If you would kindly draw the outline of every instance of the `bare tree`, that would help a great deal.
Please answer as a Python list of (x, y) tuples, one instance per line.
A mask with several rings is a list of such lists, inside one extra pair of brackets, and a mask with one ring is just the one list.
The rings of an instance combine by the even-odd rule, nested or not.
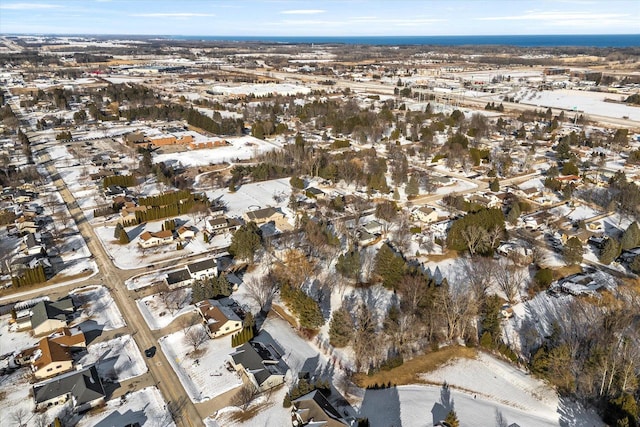
[(468, 281), (474, 294), (474, 297), (479, 301), (483, 299), (486, 295), (488, 290), (492, 284), (496, 263), (490, 259), (482, 257), (476, 257), (478, 258), (462, 259), (461, 264), (461, 272)]
[(197, 351), (200, 346), (208, 340), (208, 335), (203, 326), (197, 326), (188, 330), (185, 335), (185, 341), (193, 347), (193, 351)]
[(483, 228), (478, 226), (468, 226), (461, 231), (461, 236), (468, 248), (472, 257), (478, 252), (486, 248), (489, 243), (488, 235), (487, 231)]
[(233, 398), (231, 404), (240, 407), (244, 411), (246, 411), (248, 407), (258, 394), (258, 391), (253, 384), (244, 384)]
[(29, 416), (29, 412), (26, 408), (22, 407), (17, 408), (11, 412), (11, 418), (17, 425), (17, 427), (21, 427), (26, 426), (27, 417)]
[(48, 427), (50, 424), (48, 418), (46, 414), (40, 414), (35, 418), (34, 423), (36, 427)]
[(493, 227), (487, 231), (487, 241), (491, 248), (493, 248), (497, 247), (498, 243), (503, 239), (504, 235), (504, 230), (500, 227), (497, 226)]
[(258, 305), (261, 312), (267, 312), (270, 308), (272, 302), (278, 290), (278, 283), (271, 272), (261, 279), (252, 278), (245, 281), (244, 286), (250, 299)]
[(509, 265), (502, 263), (498, 263), (494, 272), (494, 279), (499, 288), (504, 294), (509, 303), (515, 303), (519, 294), (519, 288), (525, 280), (526, 274), (524, 270), (513, 265)]
[(441, 310), (441, 314), (446, 324), (446, 337), (449, 341), (455, 338), (463, 338), (472, 318), (477, 314), (478, 308), (478, 301), (474, 299), (473, 292), (464, 286), (466, 282), (460, 282), (455, 286), (444, 286), (440, 287), (437, 297), (437, 303)]

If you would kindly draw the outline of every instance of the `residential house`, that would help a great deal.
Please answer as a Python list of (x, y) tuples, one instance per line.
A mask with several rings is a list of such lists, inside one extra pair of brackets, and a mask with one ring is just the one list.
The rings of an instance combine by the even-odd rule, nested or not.
[(70, 400), (74, 412), (83, 412), (104, 402), (105, 398), (105, 392), (97, 372), (95, 365), (81, 370), (69, 372), (33, 386), (33, 395), (36, 406), (36, 410), (44, 409), (51, 406), (62, 404)]
[(248, 342), (237, 348), (230, 356), (229, 362), (232, 366), (246, 382), (253, 384), (258, 391), (262, 392), (284, 383), (284, 378), (287, 371), (280, 364), (276, 357), (263, 345), (257, 342)]
[(338, 427), (350, 426), (353, 425), (342, 417), (342, 416), (320, 391), (316, 389), (292, 401), (292, 408), (291, 412), (292, 426), (298, 427), (299, 426)]
[(178, 239), (182, 241), (184, 241), (192, 239), (195, 237), (195, 233), (191, 227), (181, 226), (177, 231)]
[(40, 233), (28, 233), (23, 236), (23, 246), (21, 247), (23, 252), (28, 255), (42, 255), (46, 253), (45, 247), (40, 238)]
[(373, 221), (370, 221), (362, 227), (365, 231), (371, 234), (381, 234), (384, 230), (384, 229), (383, 225), (379, 222), (375, 220), (371, 220)]
[(171, 289), (176, 288), (188, 286), (192, 284), (194, 279), (192, 278), (191, 274), (187, 268), (181, 268), (180, 270), (172, 271), (168, 273), (166, 279), (167, 284)]
[(291, 229), (291, 226), (286, 219), (285, 214), (278, 210), (272, 207), (265, 208), (247, 212), (242, 217), (248, 222), (253, 221), (259, 226), (273, 221), (276, 227), (281, 230), (287, 230)]
[(242, 330), (243, 326), (242, 320), (239, 317), (230, 307), (221, 305), (217, 300), (205, 300), (196, 304), (197, 310), (204, 322), (208, 335), (212, 338), (216, 338)]
[(140, 236), (139, 245), (143, 248), (148, 248), (168, 244), (172, 243), (174, 240), (173, 234), (171, 230), (163, 230), (158, 232), (151, 232), (147, 231), (143, 232)]
[(204, 260), (195, 262), (187, 265), (187, 268), (193, 280), (200, 280), (217, 276), (217, 261), (213, 258), (209, 258)]
[(209, 209), (209, 211), (210, 215), (214, 218), (222, 216), (225, 214), (226, 208), (223, 204), (217, 202), (213, 202), (215, 203), (212, 203)]
[(86, 348), (86, 338), (83, 332), (78, 328), (69, 328), (65, 327), (57, 330), (47, 337), (54, 342), (69, 348), (72, 351), (81, 350)]
[(31, 309), (30, 326), (33, 330), (35, 336), (42, 336), (53, 332), (61, 328), (67, 327), (68, 323), (73, 316), (75, 311), (75, 307), (70, 297), (66, 297), (54, 302), (46, 301), (42, 301), (37, 304)]
[(569, 229), (561, 231), (561, 238), (562, 244), (566, 244), (567, 240), (573, 237), (577, 237), (583, 245), (587, 243), (589, 239), (596, 234), (592, 231), (585, 229)]
[(206, 222), (205, 228), (206, 226), (207, 231), (214, 235), (221, 234), (228, 231), (234, 231), (238, 229), (241, 225), (239, 220), (232, 218), (228, 218), (223, 216), (210, 219)]
[(147, 210), (147, 206), (144, 205), (140, 206), (124, 206), (120, 211), (120, 216), (118, 220), (121, 224), (125, 224), (130, 223), (137, 221), (136, 216), (137, 211), (145, 212)]
[(35, 347), (25, 350), (19, 355), (21, 362), (28, 361), (34, 374), (37, 379), (46, 379), (63, 373), (73, 369), (73, 361), (70, 349), (54, 341), (47, 336), (39, 341)]
[(434, 222), (438, 220), (438, 214), (436, 210), (430, 207), (426, 206), (422, 206), (412, 211), (412, 216), (417, 220), (422, 222), (429, 223)]
[(318, 199), (325, 199), (327, 194), (323, 191), (315, 187), (310, 187), (305, 190), (305, 195), (308, 197)]

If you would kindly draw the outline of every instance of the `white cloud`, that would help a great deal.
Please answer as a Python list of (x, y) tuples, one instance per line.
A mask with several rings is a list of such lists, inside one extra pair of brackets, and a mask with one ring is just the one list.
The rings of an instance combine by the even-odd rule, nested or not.
[(296, 10), (287, 10), (279, 12), (282, 14), (293, 15), (307, 15), (320, 14), (325, 13), (325, 10), (317, 9), (298, 9)]
[(167, 13), (148, 13), (134, 14), (130, 16), (143, 17), (158, 18), (165, 17), (178, 18), (201, 17), (212, 17), (216, 14), (200, 13), (178, 12), (169, 12)]
[(8, 4), (4, 4), (0, 5), (0, 9), (11, 10), (27, 10), (44, 9), (48, 9), (61, 8), (61, 5), (44, 3), (10, 3)]
[(485, 21), (511, 21), (528, 20), (551, 21), (549, 22), (559, 21), (563, 22), (567, 20), (576, 21), (596, 21), (606, 19), (617, 19), (627, 17), (627, 14), (603, 13), (580, 12), (558, 11), (539, 12), (532, 11), (521, 15), (503, 16), (483, 17), (475, 18), (476, 20)]

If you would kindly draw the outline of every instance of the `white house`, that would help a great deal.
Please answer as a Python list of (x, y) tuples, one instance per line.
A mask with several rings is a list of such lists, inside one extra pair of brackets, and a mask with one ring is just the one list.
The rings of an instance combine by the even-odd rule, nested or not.
[(140, 236), (139, 245), (144, 248), (148, 248), (163, 245), (172, 243), (174, 240), (172, 231), (168, 230), (164, 230), (157, 232), (151, 232), (147, 231), (143, 232)]
[(196, 304), (197, 309), (204, 322), (208, 335), (212, 338), (217, 338), (221, 336), (234, 333), (242, 330), (243, 326), (242, 321), (236, 313), (229, 307), (221, 305), (217, 300), (205, 300)]
[(434, 222), (438, 220), (438, 214), (436, 210), (430, 207), (426, 206), (422, 206), (412, 211), (412, 216), (417, 220), (422, 222), (429, 223)]

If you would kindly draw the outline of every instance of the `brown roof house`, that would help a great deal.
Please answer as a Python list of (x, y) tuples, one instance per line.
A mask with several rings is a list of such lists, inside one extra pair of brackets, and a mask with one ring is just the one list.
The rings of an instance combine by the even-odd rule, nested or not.
[(37, 346), (23, 351), (21, 356), (23, 361), (28, 355), (28, 362), (31, 366), (34, 376), (38, 379), (45, 379), (55, 376), (73, 369), (73, 361), (70, 349), (58, 343), (47, 337), (40, 340)]
[(148, 248), (172, 243), (174, 241), (173, 234), (172, 230), (162, 230), (164, 231), (154, 232), (145, 231), (140, 235), (140, 239), (138, 243), (142, 248)]
[(221, 336), (233, 333), (241, 330), (243, 326), (242, 320), (228, 307), (221, 305), (217, 300), (205, 300), (196, 304), (196, 308), (203, 319), (207, 332), (211, 338), (217, 338)]

